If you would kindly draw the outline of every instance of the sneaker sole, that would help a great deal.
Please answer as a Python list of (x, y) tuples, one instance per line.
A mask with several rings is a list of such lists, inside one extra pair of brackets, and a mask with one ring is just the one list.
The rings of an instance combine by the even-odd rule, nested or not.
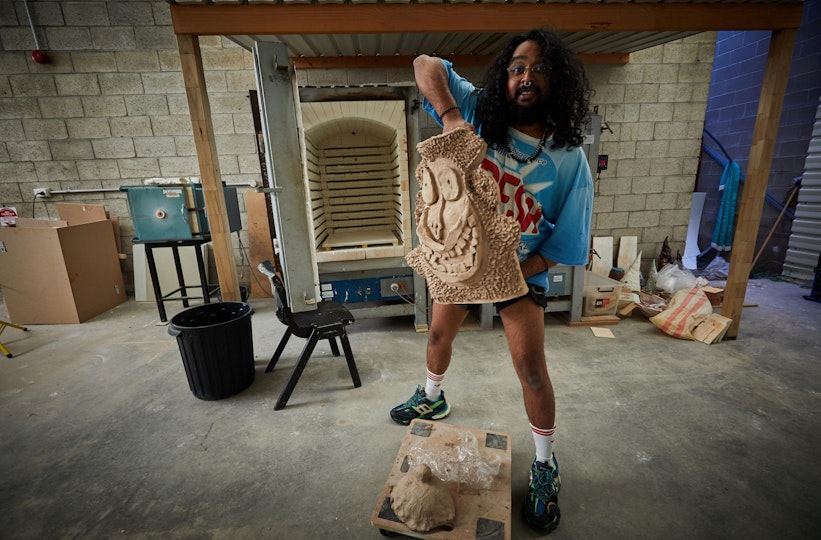
[(557, 507), (556, 511), (556, 515), (554, 519), (549, 524), (543, 525), (536, 524), (531, 522), (528, 516), (525, 502), (522, 506), (522, 518), (526, 525), (535, 530), (544, 532), (546, 533), (550, 533), (555, 530), (558, 526), (560, 521), (561, 515), (560, 508)]
[(413, 419), (432, 420), (439, 420), (448, 416), (450, 412), (450, 406), (448, 403), (446, 407), (443, 411), (429, 416), (425, 415), (419, 415), (407, 420), (394, 418), (391, 414), (391, 419), (397, 423), (401, 425), (409, 425)]
[(451, 405), (447, 404), (445, 409), (439, 413), (434, 415), (429, 418), (432, 420), (438, 420), (444, 418), (448, 416), (450, 412), (450, 406)]

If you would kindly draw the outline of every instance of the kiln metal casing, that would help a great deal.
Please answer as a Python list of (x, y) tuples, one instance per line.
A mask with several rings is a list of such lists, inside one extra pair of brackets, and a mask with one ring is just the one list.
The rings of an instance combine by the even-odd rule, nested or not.
[[(419, 140), (418, 112), (414, 106), (421, 99), (415, 90), (389, 86), (361, 88), (297, 88), (293, 70), (284, 66), (288, 48), (278, 43), (255, 42), (253, 48), (266, 170), (280, 262), (293, 312), (310, 311), (321, 298), (361, 299), (352, 311), (357, 319), (414, 315), (417, 328), (427, 328), (425, 283), (408, 268), (403, 256), (413, 247), (413, 200), (417, 187), (409, 179), (417, 160), (408, 153)], [(405, 284), (402, 298), (389, 288), (394, 283)]]
[[(123, 186), (119, 189), (126, 191), (128, 204), (132, 219), (135, 233), (135, 241), (150, 241), (183, 240), (211, 234), (207, 216), (202, 186), (198, 184), (190, 185), (169, 185)], [(229, 224), (229, 230), (233, 232), (241, 229), (241, 225), (237, 191), (235, 187), (223, 187)]]

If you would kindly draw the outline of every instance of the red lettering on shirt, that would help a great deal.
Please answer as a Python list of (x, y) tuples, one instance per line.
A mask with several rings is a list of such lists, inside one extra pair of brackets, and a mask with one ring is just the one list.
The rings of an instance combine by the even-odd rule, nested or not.
[[(499, 186), (500, 198), (502, 205), (507, 208), (506, 215), (513, 218), (520, 224), (521, 232), (529, 232), (535, 235), (538, 231), (538, 224), (542, 217), (541, 208), (535, 198), (526, 191), (521, 179), (506, 172), (500, 175), (500, 170), (497, 164), (485, 158), (480, 166), (491, 173)], [(512, 198), (513, 204), (509, 204)]]

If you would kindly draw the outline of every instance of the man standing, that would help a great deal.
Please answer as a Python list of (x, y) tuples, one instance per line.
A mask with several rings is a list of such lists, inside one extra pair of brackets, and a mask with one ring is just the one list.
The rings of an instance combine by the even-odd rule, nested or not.
[[(529, 294), (494, 305), (503, 322), (513, 364), (522, 388), (525, 407), (537, 451), (531, 466), (529, 490), (522, 508), (524, 521), (533, 528), (551, 531), (559, 524), (560, 514), (557, 497), (561, 483), (553, 448), (555, 429), (555, 398), (544, 351), (544, 310), (547, 304), (548, 269), (556, 264), (587, 265), (593, 188), (590, 170), (581, 146), (583, 126), (588, 117), (589, 84), (577, 57), (553, 33), (535, 29), (512, 40), (487, 73), (481, 90), (455, 72), (449, 61), (423, 55), (413, 60), (416, 83), (425, 97), (424, 107), (443, 127), (443, 132), (466, 127), (477, 131), (489, 146), (482, 164), (498, 182), (501, 199), (499, 213), (513, 217), (521, 226), (521, 238), (518, 250), (521, 271), (528, 284)], [(434, 302), (426, 354), (426, 381), (408, 401), (392, 409), (390, 415), (397, 423), (408, 424), (414, 418), (438, 420), (451, 412), (441, 387), (451, 358), (453, 340), (468, 313), (466, 306)]]

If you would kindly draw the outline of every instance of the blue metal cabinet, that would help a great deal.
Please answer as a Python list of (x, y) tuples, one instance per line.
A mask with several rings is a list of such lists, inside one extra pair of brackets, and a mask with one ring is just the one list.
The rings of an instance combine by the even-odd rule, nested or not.
[[(184, 240), (202, 237), (211, 233), (206, 210), (202, 186), (198, 184), (187, 185), (163, 185), (123, 186), (119, 189), (126, 191), (135, 233), (135, 241), (144, 242), (174, 240)], [(230, 232), (241, 230), (241, 225), (237, 191), (235, 187), (223, 187)]]

